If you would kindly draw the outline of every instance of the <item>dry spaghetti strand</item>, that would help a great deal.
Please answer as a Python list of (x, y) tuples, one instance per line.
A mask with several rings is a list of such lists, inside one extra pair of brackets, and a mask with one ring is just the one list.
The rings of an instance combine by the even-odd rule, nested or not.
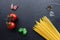
[(42, 36), (47, 40), (59, 40), (60, 39), (60, 35), (56, 28), (55, 27), (51, 22), (45, 15), (42, 19), (42, 21), (40, 18), (40, 22), (37, 22), (36, 20), (36, 24), (33, 28), (33, 30), (37, 32), (38, 34)]

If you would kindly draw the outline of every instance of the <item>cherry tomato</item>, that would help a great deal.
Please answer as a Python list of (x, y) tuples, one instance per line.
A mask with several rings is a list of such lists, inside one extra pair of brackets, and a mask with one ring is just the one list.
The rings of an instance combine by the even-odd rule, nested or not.
[(13, 13), (12, 13), (8, 15), (9, 20), (14, 21), (18, 20), (17, 19), (17, 15)]
[(7, 28), (11, 30), (15, 28), (16, 26), (17, 25), (13, 22), (8, 22), (7, 24)]

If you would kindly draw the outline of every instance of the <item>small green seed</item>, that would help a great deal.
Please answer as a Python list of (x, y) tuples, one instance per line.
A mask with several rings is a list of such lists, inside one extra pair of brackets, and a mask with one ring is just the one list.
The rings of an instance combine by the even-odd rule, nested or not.
[(18, 31), (18, 32), (22, 32), (23, 30), (23, 28), (19, 28)]
[(23, 35), (26, 35), (27, 33), (27, 29), (25, 27), (23, 30)]
[(27, 35), (27, 29), (25, 28), (19, 28), (18, 31), (19, 32), (24, 36)]

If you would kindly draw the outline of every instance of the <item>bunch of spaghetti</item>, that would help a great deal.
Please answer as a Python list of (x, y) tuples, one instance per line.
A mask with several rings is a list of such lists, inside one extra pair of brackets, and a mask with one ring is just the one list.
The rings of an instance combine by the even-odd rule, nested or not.
[(36, 21), (36, 25), (34, 25), (33, 30), (37, 32), (38, 34), (42, 36), (47, 40), (60, 40), (60, 36), (58, 35), (60, 35), (58, 31), (48, 18), (45, 16), (41, 18), (39, 22)]

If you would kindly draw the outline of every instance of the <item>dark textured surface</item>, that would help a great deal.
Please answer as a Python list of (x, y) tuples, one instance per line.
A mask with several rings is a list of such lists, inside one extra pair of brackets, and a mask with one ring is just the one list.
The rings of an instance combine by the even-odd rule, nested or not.
[[(45, 40), (45, 39), (32, 30), (32, 28), (35, 24), (35, 20), (37, 20), (38, 21), (41, 17), (46, 15), (53, 23), (60, 32), (60, 5), (59, 5), (51, 4), (51, 3), (55, 3), (59, 4), (60, 2), (60, 0), (0, 0), (0, 40)], [(17, 14), (19, 19), (18, 20), (17, 25), (15, 30), (11, 31), (7, 29), (5, 22), (6, 22), (5, 19), (9, 13), (10, 13), (13, 12)], [(23, 26), (27, 28), (28, 29), (28, 33), (27, 36), (23, 37), (25, 36), (23, 36), (19, 33), (17, 32), (19, 31), (17, 31), (19, 27), (20, 27)], [(52, 5), (54, 13), (55, 13), (55, 16), (54, 17), (50, 17), (49, 15), (49, 11), (46, 9), (49, 4), (50, 6), (50, 4)], [(10, 10), (10, 5), (11, 3), (15, 4), (19, 6), (19, 8), (15, 11)]]

